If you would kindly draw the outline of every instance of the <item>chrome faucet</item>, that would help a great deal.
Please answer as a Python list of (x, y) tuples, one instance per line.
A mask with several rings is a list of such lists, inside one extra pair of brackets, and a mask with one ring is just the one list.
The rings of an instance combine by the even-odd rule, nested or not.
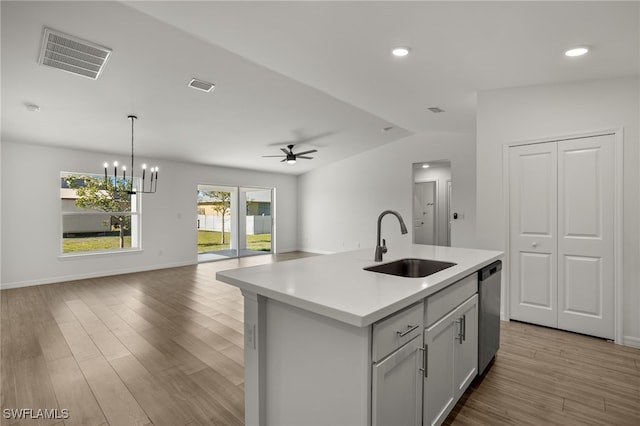
[(401, 216), (398, 212), (390, 210), (385, 210), (379, 215), (377, 223), (377, 243), (375, 251), (375, 256), (374, 261), (379, 262), (383, 260), (383, 254), (387, 252), (386, 241), (382, 238), (382, 247), (380, 243), (381, 237), (381, 222), (383, 217), (387, 214), (392, 214), (396, 216), (400, 223), (401, 233), (403, 234), (407, 234), (407, 229), (405, 224)]

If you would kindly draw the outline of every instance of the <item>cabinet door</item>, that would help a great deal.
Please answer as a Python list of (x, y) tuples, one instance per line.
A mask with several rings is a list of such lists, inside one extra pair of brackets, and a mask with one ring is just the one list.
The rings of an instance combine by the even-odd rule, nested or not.
[(454, 363), (456, 339), (458, 329), (455, 319), (456, 309), (435, 323), (425, 331), (426, 368), (424, 382), (423, 417), (423, 424), (431, 426), (441, 424), (455, 404), (457, 387), (454, 381)]
[(372, 406), (372, 424), (390, 426), (421, 426), (422, 386), (422, 366), (423, 360), (422, 349), (422, 336), (417, 336), (412, 340), (382, 361), (373, 365), (372, 384), (373, 391)]
[(456, 389), (458, 397), (462, 395), (469, 385), (477, 375), (478, 355), (478, 346), (477, 338), (478, 334), (477, 319), (478, 296), (475, 295), (457, 308), (454, 315), (454, 320), (458, 329), (455, 347), (455, 356), (454, 365)]

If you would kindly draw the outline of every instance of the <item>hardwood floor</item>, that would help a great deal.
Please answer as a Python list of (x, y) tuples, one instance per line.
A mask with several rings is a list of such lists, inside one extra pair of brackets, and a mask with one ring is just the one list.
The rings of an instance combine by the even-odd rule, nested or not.
[[(239, 290), (214, 280), (215, 271), (266, 263), (307, 255), (303, 253), (251, 257), (148, 272), (0, 291), (1, 337), (0, 389), (1, 403), (0, 425), (115, 425), (242, 425), (244, 412), (243, 363), (243, 301)], [(503, 323), (501, 349), (493, 366), (483, 378), (477, 379), (445, 423), (452, 425), (543, 424), (547, 425), (602, 424), (640, 425), (640, 349), (627, 348), (594, 338), (514, 322)], [(37, 417), (37, 409), (58, 409), (58, 419), (6, 419), (6, 409), (33, 409), (32, 416)]]
[(640, 349), (617, 345), (605, 340), (518, 322), (502, 322), (500, 349), (491, 367), (484, 376), (476, 379), (444, 424), (452, 425), (640, 425)]

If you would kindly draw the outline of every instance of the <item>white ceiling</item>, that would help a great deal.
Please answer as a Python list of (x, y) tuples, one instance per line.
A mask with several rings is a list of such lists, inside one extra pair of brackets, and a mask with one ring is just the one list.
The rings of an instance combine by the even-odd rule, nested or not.
[[(431, 2), (427, 1), (283, 2), (156, 1), (132, 2), (1, 2), (2, 140), (77, 148), (126, 155), (130, 146), (130, 125), (125, 116), (136, 113), (136, 156), (299, 174), (414, 133), (427, 132), (475, 132), (476, 93), (480, 90), (634, 76), (639, 75), (639, 2)], [(114, 49), (102, 76), (95, 81), (36, 64), (45, 25)], [(299, 160), (294, 166), (261, 156), (279, 154), (281, 146), (296, 143), (296, 150), (319, 149), (312, 160)], [(208, 94), (185, 87), (193, 76), (216, 84), (216, 89)], [(573, 45), (590, 45), (593, 51), (585, 57), (569, 59), (562, 52)], [(403, 59), (390, 56), (392, 46), (410, 46), (411, 54)], [(40, 112), (28, 112), (24, 104), (39, 104)], [(427, 107), (441, 107), (447, 112), (433, 115)]]

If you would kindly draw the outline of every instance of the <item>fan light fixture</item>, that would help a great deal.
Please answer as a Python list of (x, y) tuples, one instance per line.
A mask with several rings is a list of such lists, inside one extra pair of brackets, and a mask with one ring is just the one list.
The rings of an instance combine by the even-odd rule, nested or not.
[(281, 157), (279, 158), (285, 157), (280, 161), (289, 164), (294, 164), (297, 162), (297, 158), (308, 159), (314, 159), (306, 155), (312, 153), (318, 152), (315, 149), (297, 153), (293, 152), (294, 145), (290, 144), (285, 148), (280, 148), (284, 155), (268, 155), (262, 157)]
[[(157, 166), (150, 169), (150, 182), (148, 190), (146, 187), (146, 174), (147, 164), (141, 164), (142, 172), (141, 187), (134, 189), (134, 122), (138, 117), (134, 115), (129, 115), (128, 118), (131, 122), (131, 175), (129, 179), (130, 185), (129, 194), (155, 193), (157, 189), (158, 175), (159, 168)], [(104, 166), (105, 189), (109, 187), (110, 180), (108, 176), (108, 170), (109, 164), (105, 161)], [(113, 162), (114, 172), (112, 185), (117, 182), (118, 176), (118, 161)], [(122, 171), (122, 180), (126, 182), (127, 178), (126, 171), (126, 166), (123, 165), (121, 169)]]

